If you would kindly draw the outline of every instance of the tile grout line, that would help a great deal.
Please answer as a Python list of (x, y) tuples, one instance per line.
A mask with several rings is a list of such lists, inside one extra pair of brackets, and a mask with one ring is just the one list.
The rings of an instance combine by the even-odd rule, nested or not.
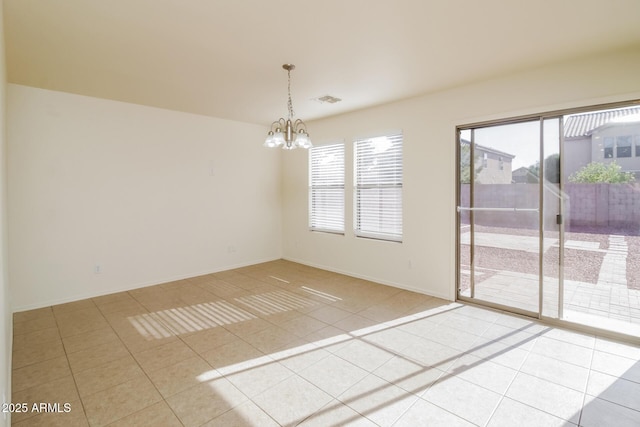
[[(154, 383), (140, 364), (138, 360), (134, 355), (130, 348), (122, 341), (122, 337), (118, 333), (110, 322), (105, 318), (111, 329), (118, 338), (119, 342), (126, 348), (128, 355), (132, 358), (136, 365), (154, 388), (160, 397), (162, 402), (164, 402), (174, 415), (179, 422), (184, 426), (184, 422), (183, 424), (182, 421), (168, 404), (166, 400), (160, 391)], [(110, 421), (107, 426), (134, 414), (138, 413), (152, 406), (158, 402), (151, 403), (152, 404), (139, 409), (138, 410), (117, 419)], [(132, 298), (139, 304), (148, 312), (148, 308), (141, 303), (132, 295), (127, 291), (127, 294)], [(123, 384), (127, 382), (128, 381), (123, 382), (118, 385)]]
[[(446, 408), (441, 407), (435, 403), (431, 402), (423, 397), (432, 387), (440, 382), (443, 378), (443, 376), (452, 376), (449, 372), (441, 369), (441, 373), (436, 380), (430, 383), (428, 387), (417, 396), (417, 400), (410, 405), (394, 422), (394, 424), (400, 420), (418, 401), (423, 401), (451, 414), (456, 417), (465, 421), (470, 422), (461, 416), (450, 411)], [(452, 363), (452, 365), (466, 355), (473, 355), (467, 350), (466, 350), (461, 352), (457, 358)], [(487, 328), (483, 331), (483, 335), (491, 326), (497, 325), (502, 326), (496, 323), (499, 317), (493, 318), (493, 320)], [(474, 346), (479, 340), (483, 338), (482, 334), (478, 335), (474, 334), (477, 338), (471, 346)], [(487, 424), (502, 400), (501, 398), (492, 412), (487, 422)], [(489, 391), (496, 393), (495, 392), (480, 385), (474, 383), (470, 383)], [(418, 337), (431, 341), (430, 339), (413, 334)], [(445, 346), (457, 351), (462, 351), (449, 346)], [(465, 316), (473, 320), (474, 318), (469, 316)], [(477, 358), (484, 361), (485, 359), (479, 357)], [(434, 370), (439, 368), (431, 366)], [(466, 381), (463, 378), (459, 380)], [(440, 322), (436, 325), (439, 326)], [(457, 328), (451, 328), (457, 330)]]
[[(123, 344), (135, 362), (138, 367), (142, 372), (161, 398), (161, 401), (168, 407), (171, 412), (180, 423), (185, 427), (185, 425), (178, 415), (174, 410), (168, 403), (164, 395), (163, 395), (144, 369), (129, 347), (123, 342)], [(133, 295), (128, 292), (126, 293), (132, 298), (139, 304), (149, 313), (149, 309)], [(153, 405), (153, 404), (143, 408), (142, 408), (132, 414), (125, 415), (122, 419), (134, 414), (142, 411)], [(112, 325), (110, 325), (117, 336), (121, 339), (119, 335)], [(208, 364), (207, 360), (204, 362)]]
[(593, 344), (589, 366), (587, 380), (584, 385), (583, 400), (581, 407), (580, 414), (578, 418), (578, 426), (582, 426), (582, 419), (587, 398), (588, 394), (587, 394), (590, 381), (591, 381), (591, 374), (593, 370), (593, 363), (596, 349), (595, 349), (597, 337), (593, 340)]
[[(52, 306), (51, 308), (53, 317), (56, 324), (63, 348), (69, 369), (75, 388), (77, 395), (83, 411), (85, 420), (89, 426), (90, 424), (85, 405), (80, 393), (75, 376), (70, 363), (66, 346), (64, 345), (64, 341), (62, 335), (60, 331), (60, 327), (58, 321), (58, 319)], [(98, 308), (92, 300), (92, 304), (98, 309)]]
[[(515, 380), (522, 367), (528, 358), (531, 353), (531, 349), (527, 350), (527, 354), (516, 371), (516, 373), (511, 380), (508, 385), (503, 392), (484, 425), (484, 427), (488, 426), (500, 406), (504, 400), (509, 389)], [(496, 323), (499, 317), (497, 317), (491, 326), (498, 325), (503, 326), (497, 323)], [(536, 333), (532, 336), (536, 336), (535, 341), (537, 341), (538, 337)], [(533, 348), (534, 342), (531, 348)]]

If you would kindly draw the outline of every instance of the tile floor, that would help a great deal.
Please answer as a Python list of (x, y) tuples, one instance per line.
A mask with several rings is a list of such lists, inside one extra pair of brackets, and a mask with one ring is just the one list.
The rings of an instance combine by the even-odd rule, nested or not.
[(284, 261), (278, 261), (21, 313), (14, 314), (13, 402), (61, 404), (70, 403), (71, 412), (13, 413), (13, 425), (76, 426), (324, 426), (473, 426), (640, 426), (640, 346), (550, 327), (524, 318), (429, 297)]

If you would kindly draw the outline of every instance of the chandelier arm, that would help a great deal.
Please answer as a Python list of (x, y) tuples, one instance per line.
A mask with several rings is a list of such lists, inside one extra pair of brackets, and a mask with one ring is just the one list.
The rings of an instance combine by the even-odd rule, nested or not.
[(301, 125), (306, 131), (306, 124), (300, 119), (296, 119), (294, 123), (294, 127), (295, 127), (297, 131), (299, 125)]
[(282, 128), (281, 129), (286, 127), (286, 123), (285, 119), (281, 118), (279, 118), (279, 119), (273, 122), (272, 121), (271, 128), (270, 126), (271, 131), (275, 131), (275, 129), (280, 128)]

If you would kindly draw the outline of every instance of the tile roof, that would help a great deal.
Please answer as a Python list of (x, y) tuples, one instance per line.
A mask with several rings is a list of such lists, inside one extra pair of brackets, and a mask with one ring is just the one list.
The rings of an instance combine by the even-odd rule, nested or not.
[(640, 106), (627, 108), (602, 111), (590, 113), (570, 115), (565, 118), (564, 127), (565, 138), (573, 138), (590, 135), (593, 130), (615, 119), (632, 115), (640, 115)]

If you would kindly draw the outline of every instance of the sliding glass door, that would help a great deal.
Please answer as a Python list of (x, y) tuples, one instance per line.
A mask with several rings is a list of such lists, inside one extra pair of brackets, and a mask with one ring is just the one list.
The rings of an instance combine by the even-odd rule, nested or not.
[(640, 106), (636, 105), (599, 109), (563, 116), (563, 190), (566, 195), (564, 230), (563, 270), (564, 287), (561, 318), (568, 321), (640, 337)]
[(460, 221), (460, 232), (459, 241), (461, 252), (460, 266), (463, 283), (459, 290), (459, 296), (531, 315), (538, 315), (540, 305), (541, 243), (546, 250), (551, 243), (540, 239), (542, 205), (539, 178), (541, 147), (541, 127), (539, 119), (525, 122), (487, 126), (461, 130), (459, 142), (461, 177), (460, 186), (461, 202), (458, 208)]
[(457, 280), (459, 299), (488, 305), (539, 318), (557, 319), (606, 329), (640, 337), (640, 182), (640, 105), (571, 113), (557, 113), (522, 119), (465, 126), (458, 129)]

